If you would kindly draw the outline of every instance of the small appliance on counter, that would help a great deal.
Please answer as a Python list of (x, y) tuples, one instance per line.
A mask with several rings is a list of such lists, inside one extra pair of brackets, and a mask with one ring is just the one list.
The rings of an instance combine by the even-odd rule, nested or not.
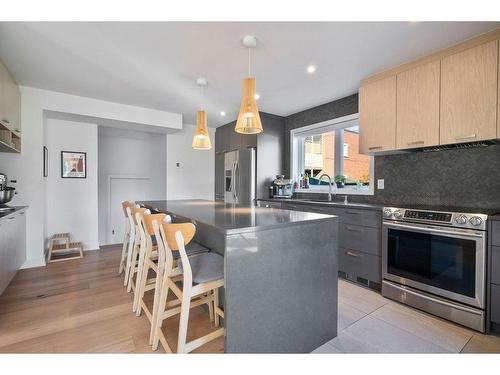
[(11, 187), (8, 187), (7, 184), (8, 180), (6, 175), (2, 173), (0, 173), (0, 212), (2, 212), (14, 210), (14, 208), (6, 205), (6, 203), (10, 202), (13, 198), (16, 193), (15, 188)]
[(293, 193), (292, 186), (292, 182), (290, 179), (286, 179), (285, 180), (284, 175), (276, 175), (276, 179), (273, 182), (272, 190), (273, 188), (272, 197), (273, 198), (292, 198)]

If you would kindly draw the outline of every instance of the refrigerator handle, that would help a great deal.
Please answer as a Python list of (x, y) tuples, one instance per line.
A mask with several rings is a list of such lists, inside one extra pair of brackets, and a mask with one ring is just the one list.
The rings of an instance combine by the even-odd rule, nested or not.
[(236, 198), (236, 182), (235, 177), (236, 161), (234, 161), (232, 167), (232, 176), (231, 193), (232, 191), (233, 200), (237, 199)]
[(237, 199), (239, 195), (239, 185), (238, 181), (239, 177), (239, 164), (237, 160), (235, 163), (234, 177), (235, 182), (234, 187), (235, 185), (235, 199)]

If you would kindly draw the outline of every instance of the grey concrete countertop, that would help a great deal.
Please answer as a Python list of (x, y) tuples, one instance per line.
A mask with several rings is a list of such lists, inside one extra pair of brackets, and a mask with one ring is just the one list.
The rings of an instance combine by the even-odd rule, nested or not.
[(28, 208), (28, 206), (11, 206), (15, 209), (14, 210), (4, 211), (5, 212), (0, 212), (0, 220), (9, 216), (15, 213), (19, 212)]
[(364, 203), (358, 203), (350, 202), (346, 204), (342, 202), (337, 201), (315, 200), (304, 198), (267, 198), (265, 199), (257, 199), (260, 201), (267, 201), (271, 202), (275, 201), (284, 202), (291, 202), (299, 204), (306, 204), (327, 206), (336, 207), (345, 207), (374, 210), (382, 211), (383, 206), (379, 205)]
[(248, 232), (252, 232), (270, 229), (276, 227), (284, 227), (304, 224), (306, 222), (330, 220), (336, 216), (314, 213), (302, 212), (277, 209), (262, 208), (251, 205), (240, 205), (228, 204), (223, 202), (204, 200), (159, 200), (155, 201), (147, 201), (137, 202), (141, 205), (156, 211), (172, 213), (173, 215), (211, 226), (224, 233), (229, 234)]

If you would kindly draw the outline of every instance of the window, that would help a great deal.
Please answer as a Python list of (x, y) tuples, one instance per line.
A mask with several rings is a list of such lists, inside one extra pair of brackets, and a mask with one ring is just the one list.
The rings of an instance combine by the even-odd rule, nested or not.
[(297, 181), (305, 174), (309, 175), (310, 191), (325, 191), (328, 187), (327, 178), (319, 179), (324, 173), (333, 178), (340, 175), (346, 177), (342, 193), (355, 194), (373, 194), (372, 181), (373, 157), (359, 153), (359, 127), (357, 117), (347, 116), (343, 121), (336, 121), (323, 124), (318, 124), (292, 130), (292, 164), (293, 178)]

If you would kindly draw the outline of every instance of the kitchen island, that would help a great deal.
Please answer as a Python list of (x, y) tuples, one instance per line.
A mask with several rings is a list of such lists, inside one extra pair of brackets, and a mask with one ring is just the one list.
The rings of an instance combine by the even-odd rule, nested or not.
[(204, 200), (178, 200), (174, 201), (145, 201), (139, 203), (153, 211), (169, 213), (175, 222), (192, 221), (197, 227), (195, 240), (214, 251), (224, 256), (225, 278), (223, 302), (225, 313), (225, 353), (305, 353), (310, 352), (337, 335), (337, 278), (338, 220), (336, 216), (271, 208), (263, 208), (246, 205), (236, 205)]

